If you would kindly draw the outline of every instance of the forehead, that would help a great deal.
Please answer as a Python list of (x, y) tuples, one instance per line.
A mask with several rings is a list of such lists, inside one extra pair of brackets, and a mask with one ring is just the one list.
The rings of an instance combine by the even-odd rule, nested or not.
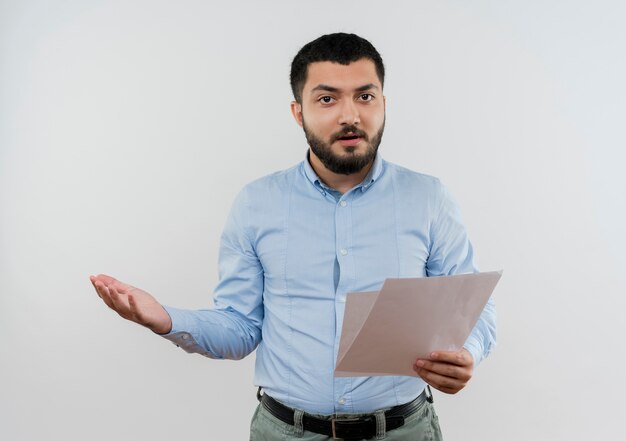
[(322, 84), (345, 90), (351, 90), (370, 83), (375, 85), (382, 89), (376, 70), (374, 62), (369, 59), (364, 58), (346, 65), (329, 61), (317, 62), (312, 63), (308, 66), (306, 83), (305, 81), (303, 93), (309, 93), (315, 87)]

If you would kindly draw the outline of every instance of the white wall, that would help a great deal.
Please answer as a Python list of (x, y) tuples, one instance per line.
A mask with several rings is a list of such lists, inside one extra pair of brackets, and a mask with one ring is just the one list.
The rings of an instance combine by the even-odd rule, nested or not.
[(483, 269), (506, 270), (495, 295), (499, 314), (499, 344), (495, 353), (479, 367), (470, 386), (457, 396), (435, 396), (446, 440), (569, 440), (621, 438), (624, 383), (626, 201), (625, 154), (626, 9), (620, 1), (319, 1), (311, 2), (35, 1), (0, 1), (0, 439), (100, 440), (245, 439), (255, 402), (252, 380), (253, 356), (241, 362), (218, 362), (187, 354), (141, 328), (122, 321), (99, 301), (88, 282), (88, 274), (104, 272), (149, 290), (166, 304), (192, 308), (208, 306), (216, 279), (217, 241), (233, 196), (247, 181), (302, 160), (307, 144), (289, 112), (288, 66), (300, 46), (324, 33), (349, 30), (370, 39), (383, 55), (387, 68), (387, 127), (381, 149), (384, 158), (442, 178), (460, 202)]

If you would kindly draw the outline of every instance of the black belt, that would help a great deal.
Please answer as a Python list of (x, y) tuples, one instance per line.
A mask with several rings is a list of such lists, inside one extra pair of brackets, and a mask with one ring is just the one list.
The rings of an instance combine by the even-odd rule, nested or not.
[[(343, 418), (321, 419), (305, 413), (302, 419), (303, 429), (337, 439), (350, 440), (359, 440), (368, 439), (376, 436), (377, 430), (376, 418), (374, 414), (364, 415), (357, 418)], [(415, 413), (422, 405), (426, 401), (432, 402), (432, 395), (429, 388), (429, 396), (424, 390), (414, 401), (393, 407), (385, 412), (386, 432), (403, 426), (406, 418)], [(294, 425), (294, 410), (282, 404), (266, 394), (260, 395), (260, 387), (257, 396), (262, 404), (273, 416), (290, 425)]]

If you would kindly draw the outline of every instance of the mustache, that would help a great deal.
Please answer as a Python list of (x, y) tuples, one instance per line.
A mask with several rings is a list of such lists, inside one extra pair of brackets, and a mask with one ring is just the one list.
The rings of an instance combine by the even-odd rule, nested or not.
[(367, 134), (363, 131), (359, 129), (354, 125), (348, 125), (350, 126), (345, 126), (340, 132), (336, 133), (332, 136), (332, 140), (333, 142), (344, 136), (349, 135), (347, 134), (351, 133), (367, 141), (369, 139), (368, 138)]

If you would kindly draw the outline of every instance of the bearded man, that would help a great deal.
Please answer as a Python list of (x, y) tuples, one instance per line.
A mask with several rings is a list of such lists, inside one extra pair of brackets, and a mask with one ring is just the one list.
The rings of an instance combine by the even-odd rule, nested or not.
[(219, 263), (219, 282), (214, 292), (214, 309), (193, 311), (164, 306), (146, 292), (105, 275), (90, 276), (98, 295), (124, 318), (139, 323), (191, 353), (199, 353), (213, 359), (240, 359), (257, 349), (254, 383), (264, 391), (251, 423), (251, 440), (287, 439), (291, 440), (366, 439), (411, 440), (442, 439), (428, 386), (453, 395), (469, 382), (475, 366), (488, 355), (495, 343), (495, 310), (490, 299), (464, 346), (459, 352), (438, 351), (414, 362), (415, 376), (333, 377), (340, 338), (347, 292), (378, 291), (386, 278), (427, 277), (476, 272), (471, 245), (457, 207), (438, 179), (386, 162), (378, 152), (385, 124), (384, 67), (380, 53), (366, 40), (354, 34), (327, 34), (305, 45), (294, 58), (291, 69), (291, 85), (294, 96), (290, 111), (304, 131), (309, 148), (305, 159), (292, 168), (269, 175), (246, 186), (236, 198), (221, 239)]

